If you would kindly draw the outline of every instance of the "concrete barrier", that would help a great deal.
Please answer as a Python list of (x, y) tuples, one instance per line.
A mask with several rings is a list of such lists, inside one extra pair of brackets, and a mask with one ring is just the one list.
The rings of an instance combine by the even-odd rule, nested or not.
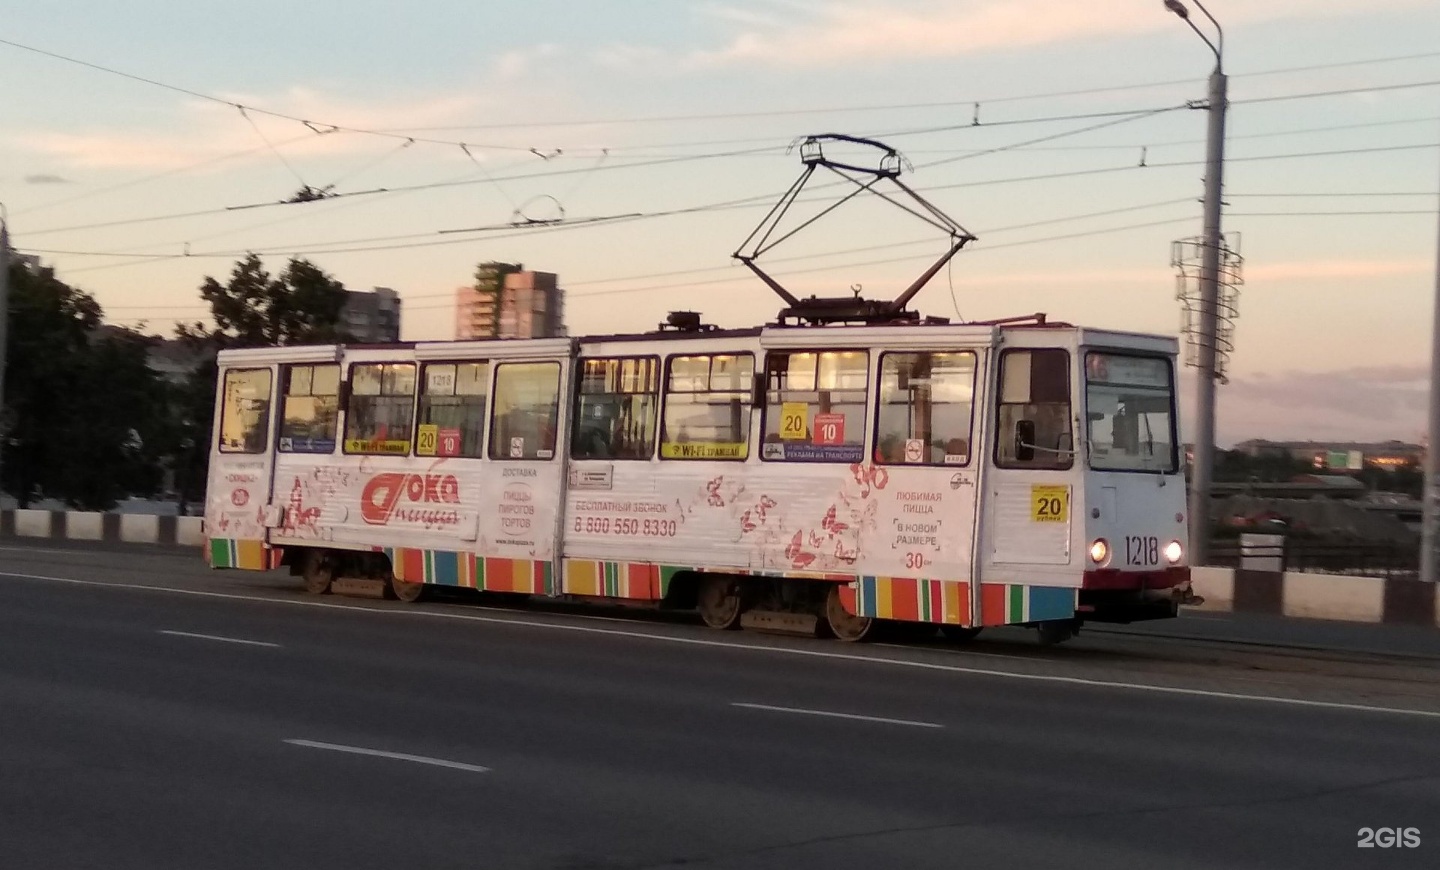
[(65, 538), (73, 540), (88, 540), (95, 541), (104, 540), (104, 520), (105, 514), (99, 513), (77, 512), (68, 512), (66, 517)]
[(205, 544), (203, 519), (199, 517), (180, 517), (169, 515), (16, 509), (2, 509), (0, 513), (0, 537), (44, 538), (62, 540), (77, 540), (201, 547)]
[(1201, 568), (1192, 570), (1192, 591), (1205, 601), (1193, 609), (1202, 611), (1259, 613), (1279, 616), (1376, 623), (1440, 626), (1440, 597), (1435, 584), (1405, 579), (1220, 568)]
[(200, 547), (204, 545), (206, 540), (203, 525), (203, 519), (199, 517), (177, 517), (176, 539), (175, 543), (182, 546), (189, 546)]
[(153, 515), (125, 514), (120, 516), (119, 537), (121, 541), (131, 543), (155, 543), (159, 541), (159, 517)]
[(14, 534), (19, 537), (36, 537), (47, 538), (52, 536), (55, 527), (54, 514), (63, 514), (63, 512), (57, 512), (24, 509), (23, 510), (6, 511), (13, 514), (13, 522)]

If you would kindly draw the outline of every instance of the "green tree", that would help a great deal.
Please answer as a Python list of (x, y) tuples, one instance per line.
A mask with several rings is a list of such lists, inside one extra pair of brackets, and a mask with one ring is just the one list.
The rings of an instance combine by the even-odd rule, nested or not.
[(258, 255), (251, 254), (235, 264), (225, 285), (208, 275), (200, 287), (200, 295), (209, 304), (216, 327), (212, 331), (199, 322), (178, 327), (181, 337), (209, 343), (218, 348), (270, 346), (336, 342), (345, 338), (340, 322), (346, 299), (345, 286), (305, 259), (292, 257), (279, 277), (272, 277)]
[(183, 512), (187, 502), (202, 500), (208, 471), (209, 446), (213, 435), (213, 411), (218, 372), (214, 356), (219, 350), (231, 348), (334, 343), (348, 339), (340, 323), (347, 295), (343, 284), (306, 259), (292, 258), (278, 277), (270, 275), (259, 256), (252, 253), (234, 264), (228, 281), (223, 284), (207, 275), (199, 290), (210, 309), (215, 328), (207, 328), (203, 323), (177, 324), (176, 332), (202, 359), (194, 371), (171, 391), (169, 415), (174, 427), (168, 461), (174, 473), (178, 504)]
[(2, 485), (23, 507), (39, 497), (57, 498), (76, 508), (105, 510), (113, 507), (124, 496), (153, 494), (161, 478), (158, 458), (146, 443), (162, 439), (164, 388), (158, 376), (148, 368), (146, 342), (138, 335), (101, 329), (101, 308), (93, 297), (58, 280), (51, 269), (31, 270), (18, 264), (11, 267), (10, 339), (7, 350), (7, 390), (3, 421), (6, 443)]

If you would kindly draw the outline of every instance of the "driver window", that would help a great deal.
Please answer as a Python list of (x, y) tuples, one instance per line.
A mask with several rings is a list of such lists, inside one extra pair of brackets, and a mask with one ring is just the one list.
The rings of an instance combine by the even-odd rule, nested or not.
[(1069, 353), (1060, 349), (1006, 350), (1001, 357), (995, 460), (998, 466), (1008, 468), (1058, 470), (1071, 468), (1074, 456), (1074, 443), (1071, 419)]

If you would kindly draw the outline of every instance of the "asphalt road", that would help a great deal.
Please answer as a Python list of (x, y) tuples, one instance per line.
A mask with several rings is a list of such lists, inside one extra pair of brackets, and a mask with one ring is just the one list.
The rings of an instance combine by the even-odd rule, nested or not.
[[(1282, 643), (1203, 636), (1206, 631), (1247, 635), (1264, 627), (1245, 620), (1173, 623), (1172, 638), (1136, 631), (1086, 633), (1073, 645), (1041, 651), (1023, 631), (970, 647), (849, 645), (770, 636), (708, 632), (690, 621), (559, 608), (514, 611), (443, 602), (415, 606), (303, 595), (284, 574), (209, 573), (195, 557), (142, 548), (51, 548), (8, 544), (0, 548), (0, 868), (648, 868), (1261, 867), (1436, 866), (1440, 827), (1440, 643), (1417, 634), (1389, 644), (1391, 628), (1349, 627), (1339, 643), (1314, 637)], [(1364, 828), (1418, 828), (1417, 848), (1357, 848)]]

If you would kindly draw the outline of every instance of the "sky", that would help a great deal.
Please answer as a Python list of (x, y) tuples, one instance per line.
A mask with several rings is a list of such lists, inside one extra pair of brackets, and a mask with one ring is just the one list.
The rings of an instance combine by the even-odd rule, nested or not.
[[(802, 171), (796, 140), (827, 132), (878, 139), (905, 157), (903, 180), (977, 237), (916, 299), (922, 313), (979, 320), (1038, 312), (1086, 326), (1175, 334), (1181, 321), (1171, 243), (1200, 234), (1207, 113), (1200, 108), (1215, 58), (1203, 40), (1157, 0), (730, 0), (529, 0), (525, 3), (346, 0), (215, 2), (56, 0), (0, 3), (0, 191), (15, 249), (38, 254), (64, 280), (95, 295), (112, 321), (167, 334), (175, 321), (205, 317), (197, 287), (253, 250), (277, 273), (291, 255), (305, 256), (353, 289), (390, 286), (405, 298), (404, 339), (453, 338), (453, 295), (483, 260), (516, 262), (560, 276), (572, 335), (651, 329), (672, 309), (694, 309), (724, 327), (770, 321), (779, 301), (731, 256)], [(1224, 69), (1230, 74), (1224, 224), (1245, 260), (1228, 384), (1219, 388), (1218, 439), (1419, 439), (1424, 432), (1440, 189), (1440, 5), (1431, 0), (1211, 0), (1206, 7), (1224, 27)], [(895, 296), (946, 249), (946, 236), (874, 196), (853, 200), (785, 241), (758, 261), (796, 294)], [(788, 230), (845, 191), (819, 174), (783, 227)], [(341, 194), (315, 203), (281, 204), (305, 186)], [(833, 147), (827, 155), (874, 164), (875, 150)], [(1190, 3), (1192, 20), (1213, 41), (1211, 23)]]

